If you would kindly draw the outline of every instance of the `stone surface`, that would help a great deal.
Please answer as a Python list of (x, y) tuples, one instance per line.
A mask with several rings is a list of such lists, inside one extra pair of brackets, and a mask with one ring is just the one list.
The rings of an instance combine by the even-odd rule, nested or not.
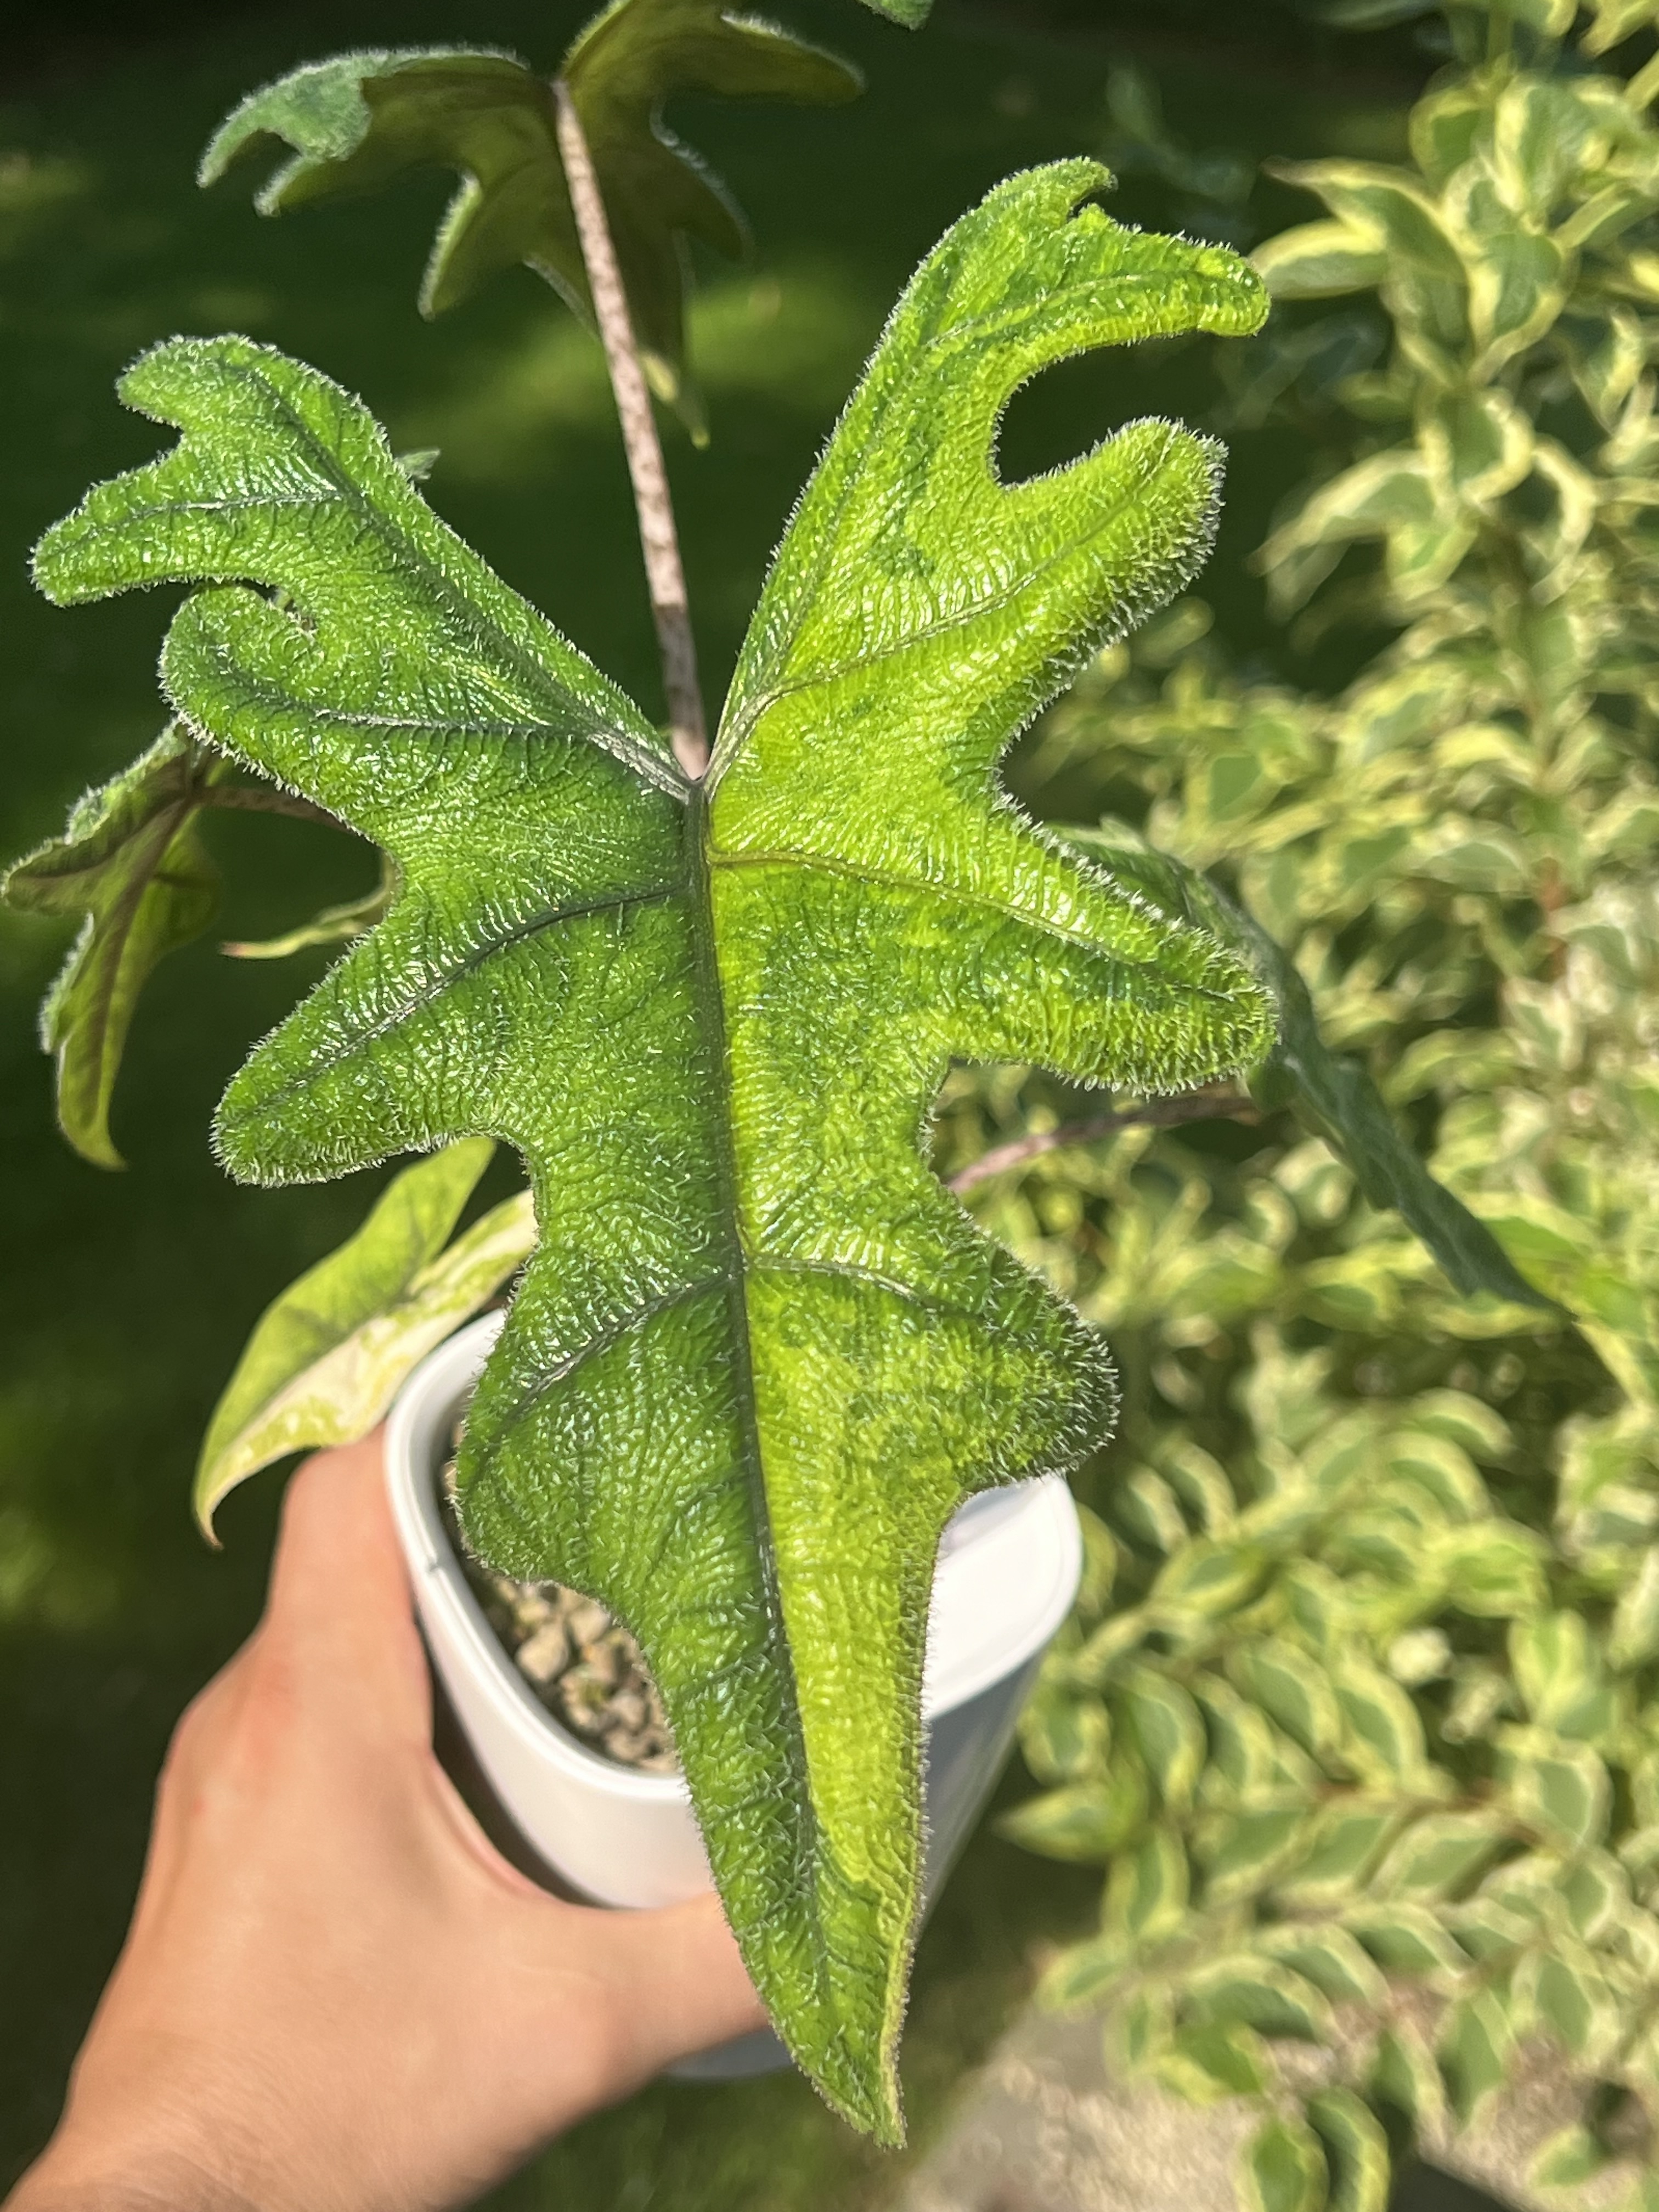
[[(1256, 2116), (1242, 2100), (1200, 2110), (1150, 2087), (1127, 2084), (1107, 2073), (1097, 2023), (1029, 2011), (1017, 2021), (981, 2069), (965, 2083), (951, 2121), (896, 2201), (896, 2212), (1233, 2212), (1233, 2166)], [(1515, 2212), (1552, 2212), (1525, 2178), (1539, 2146), (1577, 2117), (1580, 2094), (1555, 2053), (1534, 2051), (1515, 2086), (1465, 2136), (1440, 2137), (1426, 2148), (1437, 2172), (1420, 2170), (1401, 2179), (1395, 2212), (1472, 2212), (1483, 2201)], [(1598, 2211), (1618, 2203), (1632, 2178), (1628, 2166), (1610, 2168), (1586, 2201)]]

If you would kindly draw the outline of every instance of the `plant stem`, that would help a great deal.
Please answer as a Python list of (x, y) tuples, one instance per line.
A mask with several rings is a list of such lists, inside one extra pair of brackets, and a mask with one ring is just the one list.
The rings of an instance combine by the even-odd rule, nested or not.
[(688, 776), (697, 781), (707, 767), (708, 749), (684, 570), (662, 451), (612, 239), (586, 136), (569, 87), (561, 77), (553, 82), (557, 137), (600, 337), (623, 433), (661, 661), (673, 751)]
[(1109, 1112), (1046, 1132), (1029, 1133), (992, 1149), (948, 1179), (946, 1187), (958, 1194), (1002, 1172), (1052, 1152), (1086, 1143), (1133, 1126), (1170, 1127), (1203, 1119), (1224, 1118), (1252, 1122), (1259, 1117), (1256, 1106), (1247, 1096), (1214, 1089), (1206, 1089), (1170, 1098), (1156, 1100), (1119, 1112)]
[(299, 796), (265, 785), (214, 785), (204, 787), (196, 796), (195, 803), (205, 808), (266, 812), (313, 822), (342, 830), (349, 826), (326, 810)]

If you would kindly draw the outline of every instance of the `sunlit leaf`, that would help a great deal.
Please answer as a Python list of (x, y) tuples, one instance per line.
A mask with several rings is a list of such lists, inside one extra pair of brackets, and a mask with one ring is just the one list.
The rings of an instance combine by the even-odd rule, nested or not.
[(1416, 2130), (1428, 2131), (1442, 2119), (1445, 2103), (1444, 2083), (1428, 2045), (1409, 2020), (1401, 2016), (1384, 2027), (1378, 2039), (1365, 2093), (1373, 2103), (1395, 2109)]
[(1452, 2107), (1465, 2124), (1504, 2085), (1515, 2043), (1515, 2030), (1504, 2005), (1494, 1990), (1477, 1988), (1451, 2008), (1440, 2030), (1436, 2049)]
[(1388, 253), (1370, 232), (1358, 231), (1345, 222), (1328, 221), (1301, 226), (1279, 234), (1255, 252), (1252, 261), (1276, 300), (1334, 296), (1376, 287), (1388, 273)]
[[(1397, 1899), (1428, 1902), (1461, 1893), (1504, 1847), (1509, 1832), (1500, 1810), (1490, 1813), (1433, 1813), (1414, 1822), (1401, 1838), (1376, 1874), (1375, 1885), (1379, 1895)], [(1366, 1929), (1354, 1929), (1363, 1943), (1368, 1942)]]
[(1364, 2101), (1348, 2088), (1331, 2087), (1311, 2098), (1306, 2108), (1308, 2118), (1322, 2143), (1330, 2172), (1329, 2212), (1387, 2212), (1390, 2195), (1391, 2162), (1387, 2136), (1376, 2117)]
[(396, 1176), (356, 1233), (284, 1291), (260, 1318), (212, 1417), (199, 1459), (193, 1498), (198, 1519), (210, 1534), (216, 1509), (229, 1492), (254, 1472), (295, 1451), (353, 1441), (374, 1426), (416, 1363), (491, 1298), (535, 1247), (535, 1225), (527, 1194), (498, 1206), (446, 1250), (451, 1231), (495, 1150), (488, 1138), (459, 1142)]
[(1164, 2087), (1191, 2103), (1204, 2106), (1234, 2096), (1260, 2094), (1272, 2080), (1272, 2063), (1260, 2036), (1239, 2021), (1190, 2025), (1176, 2033), (1155, 2062), (1156, 2077)]
[(1140, 1943), (1154, 1942), (1178, 1929), (1185, 1914), (1190, 1893), (1188, 1858), (1179, 1832), (1164, 1822), (1149, 1828), (1132, 1847), (1121, 1850), (1112, 1863), (1103, 1911), (1103, 1929), (1108, 1936), (1117, 1935)]
[(1026, 1764), (1037, 1781), (1053, 1784), (1104, 1778), (1111, 1742), (1111, 1723), (1103, 1702), (1096, 1692), (1079, 1691), (1047, 1673), (1021, 1713), (1019, 1726), (1021, 1747)]
[(1182, 1809), (1189, 1802), (1206, 1754), (1206, 1739), (1202, 1720), (1190, 1695), (1178, 1685), (1146, 1668), (1134, 1670), (1125, 1680), (1121, 1708), (1141, 1752), (1142, 1759), (1165, 1806)]
[(1528, 2177), (1534, 2187), (1547, 2190), (1570, 2190), (1600, 2173), (1608, 2162), (1609, 2152), (1591, 2131), (1581, 2124), (1573, 2124), (1550, 2136), (1535, 2154)]
[(1601, 1841), (1611, 1803), (1611, 1782), (1604, 1763), (1589, 1746), (1546, 1738), (1542, 1746), (1512, 1753), (1508, 1760), (1509, 1801), (1519, 1820), (1554, 1844), (1572, 1849)]
[(1259, 1948), (1298, 1973), (1334, 2002), (1376, 2008), (1386, 2002), (1387, 1988), (1382, 1975), (1351, 1934), (1334, 1921), (1324, 1923), (1293, 1922), (1265, 1930), (1257, 1940)]
[(1320, 2042), (1329, 2034), (1332, 2025), (1331, 2009), (1316, 1985), (1279, 1960), (1248, 1952), (1205, 1963), (1188, 1977), (1185, 1986), (1188, 2001), (1201, 2015), (1218, 2020), (1243, 2021), (1264, 2034)]
[(943, 1526), (971, 1491), (1072, 1463), (1110, 1421), (1112, 1377), (1099, 1343), (942, 1189), (920, 1151), (927, 1111), (952, 1058), (1032, 1060), (1085, 1083), (1177, 1088), (1251, 1062), (1267, 1042), (1264, 996), (1245, 965), (1205, 933), (1167, 921), (1023, 823), (998, 796), (997, 757), (1075, 664), (1192, 573), (1214, 514), (1215, 457), (1203, 441), (1160, 422), (1133, 425), (1066, 471), (1005, 489), (989, 464), (1006, 398), (1051, 359), (1164, 331), (1253, 329), (1264, 305), (1256, 279), (1224, 251), (1123, 230), (1085, 200), (1103, 173), (1079, 161), (1016, 178), (959, 223), (915, 279), (790, 526), (740, 659), (708, 781), (688, 788), (659, 732), (437, 521), (362, 408), (315, 373), (240, 339), (170, 343), (128, 373), (127, 398), (185, 433), (172, 456), (98, 490), (40, 549), (42, 582), (66, 599), (176, 576), (210, 582), (173, 619), (162, 674), (195, 727), (356, 827), (398, 864), (394, 902), (230, 1085), (216, 1131), (232, 1170), (270, 1182), (325, 1176), (485, 1130), (526, 1154), (542, 1237), (474, 1401), (457, 1475), (467, 1540), (502, 1570), (590, 1590), (637, 1633), (664, 1694), (718, 1883), (750, 1971), (799, 2061), (843, 2110), (887, 2138), (900, 2128), (893, 2066), (921, 1884), (920, 1694), (928, 1589)]
[(1382, 1903), (1368, 1899), (1344, 1911), (1343, 1923), (1362, 1946), (1388, 1972), (1434, 1979), (1455, 1978), (1466, 1970), (1468, 1962), (1438, 1917), (1425, 1907), (1401, 1902)]
[(1431, 1175), (1418, 1153), (1402, 1139), (1371, 1077), (1358, 1060), (1333, 1053), (1322, 1040), (1312, 998), (1294, 963), (1247, 912), (1198, 872), (1128, 837), (1115, 824), (1094, 831), (1066, 827), (1067, 840), (1093, 855), (1165, 912), (1210, 928), (1252, 962), (1277, 1004), (1278, 1038), (1273, 1051), (1251, 1080), (1263, 1103), (1290, 1106), (1346, 1159), (1371, 1205), (1396, 1210), (1426, 1245), (1455, 1287), (1467, 1296), (1482, 1292), (1553, 1314), (1562, 1310), (1518, 1273), (1490, 1230)]

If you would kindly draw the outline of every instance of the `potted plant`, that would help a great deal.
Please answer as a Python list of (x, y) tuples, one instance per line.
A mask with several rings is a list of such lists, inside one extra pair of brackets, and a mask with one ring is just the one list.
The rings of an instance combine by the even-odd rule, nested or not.
[[(1110, 1431), (1116, 1390), (1107, 1352), (1067, 1306), (977, 1226), (928, 1165), (928, 1115), (951, 1060), (1035, 1061), (1073, 1081), (1200, 1112), (1237, 1076), (1297, 1101), (1427, 1239), (1460, 1283), (1537, 1302), (1494, 1244), (1404, 1148), (1361, 1075), (1324, 1053), (1297, 973), (1219, 888), (1121, 831), (1052, 832), (1023, 817), (997, 781), (1006, 747), (1079, 668), (1192, 576), (1211, 540), (1220, 468), (1214, 444), (1164, 421), (1133, 422), (1054, 476), (1005, 484), (994, 451), (1008, 398), (1046, 365), (1097, 345), (1257, 328), (1264, 289), (1229, 251), (1121, 228), (1095, 202), (1107, 173), (1079, 160), (1010, 178), (951, 229), (908, 286), (782, 538), (710, 745), (650, 393), (698, 421), (679, 346), (679, 235), (718, 230), (723, 199), (656, 119), (678, 87), (839, 97), (853, 82), (841, 65), (702, 0), (619, 0), (579, 39), (551, 84), (512, 58), (471, 49), (341, 57), (253, 95), (215, 139), (204, 173), (276, 139), (293, 150), (261, 202), (271, 210), (436, 159), (463, 172), (422, 295), (436, 310), (496, 266), (528, 259), (592, 317), (605, 345), (635, 486), (669, 713), (660, 729), (443, 525), (363, 405), (318, 371), (240, 337), (167, 340), (126, 372), (123, 398), (180, 434), (164, 458), (96, 488), (36, 550), (40, 586), (64, 603), (172, 580), (192, 585), (162, 647), (168, 732), (7, 879), (13, 902), (87, 919), (44, 1016), (66, 1133), (108, 1164), (107, 1108), (123, 1033), (146, 972), (207, 918), (200, 817), (226, 805), (325, 816), (381, 852), (380, 890), (308, 933), (348, 940), (337, 964), (231, 1081), (213, 1135), (230, 1173), (264, 1184), (319, 1179), (416, 1152), (351, 1242), (283, 1296), (260, 1323), (211, 1424), (196, 1484), (200, 1517), (260, 1465), (373, 1426), (416, 1364), (523, 1269), (466, 1411), (452, 1498), (465, 1551), (501, 1576), (583, 1593), (635, 1638), (663, 1699), (708, 1863), (745, 1960), (789, 2051), (840, 2112), (887, 2142), (902, 2132), (895, 2061), (924, 1879), (921, 1720), (930, 1597), (945, 1531), (969, 1498), (1070, 1468)], [(392, 1440), (428, 1481), (480, 1344), (475, 1336), (410, 1386)], [(451, 1237), (495, 1143), (524, 1157), (530, 1188)]]

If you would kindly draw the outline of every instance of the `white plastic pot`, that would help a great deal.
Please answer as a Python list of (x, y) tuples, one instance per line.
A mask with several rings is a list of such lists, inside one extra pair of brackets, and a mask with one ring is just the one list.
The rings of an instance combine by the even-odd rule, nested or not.
[[(626, 1770), (587, 1747), (549, 1715), (499, 1643), (468, 1583), (440, 1510), (437, 1476), (448, 1454), (453, 1422), (501, 1328), (499, 1313), (475, 1322), (429, 1355), (410, 1376), (389, 1416), (385, 1456), (392, 1504), (432, 1660), (480, 1767), (502, 1807), (537, 1853), (578, 1893), (605, 1906), (651, 1907), (683, 1900), (713, 1886), (684, 1779)], [(1002, 1765), (1021, 1707), (1048, 1643), (1070, 1610), (1083, 1554), (1075, 1510), (1064, 1481), (1048, 1478), (976, 1498), (958, 1511), (943, 1539), (933, 1587), (923, 1688), (928, 1895), (935, 1893)], [(678, 2070), (708, 2080), (761, 2071), (787, 2062), (781, 2043), (767, 2033), (744, 2038)]]

